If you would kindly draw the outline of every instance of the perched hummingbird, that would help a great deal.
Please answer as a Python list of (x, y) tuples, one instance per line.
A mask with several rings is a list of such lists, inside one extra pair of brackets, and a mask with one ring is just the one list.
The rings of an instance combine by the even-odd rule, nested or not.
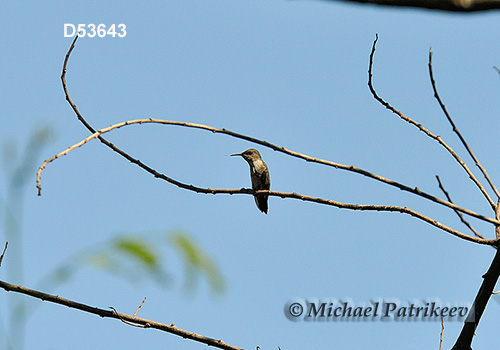
[[(231, 154), (231, 156), (240, 156), (247, 161), (250, 167), (250, 173), (252, 185), (253, 190), (270, 190), (270, 177), (267, 165), (265, 163), (262, 159), (260, 154), (257, 150), (252, 148), (245, 151), (241, 153), (235, 154)], [(255, 202), (259, 210), (266, 214), (267, 214), (268, 210), (268, 194), (260, 194), (258, 195), (254, 195)]]

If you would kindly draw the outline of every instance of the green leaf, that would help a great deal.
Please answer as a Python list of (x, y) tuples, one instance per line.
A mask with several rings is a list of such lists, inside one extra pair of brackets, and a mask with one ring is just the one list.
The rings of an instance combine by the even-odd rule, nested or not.
[(152, 245), (148, 244), (142, 240), (136, 238), (130, 237), (120, 237), (114, 242), (114, 246), (118, 251), (126, 254), (132, 257), (141, 263), (149, 269), (153, 270), (157, 270), (159, 266), (159, 257)]
[(218, 292), (223, 292), (225, 287), (223, 278), (218, 269), (214, 261), (197, 245), (195, 241), (191, 239), (188, 235), (180, 232), (172, 234), (170, 238), (172, 243), (183, 255), (187, 269), (186, 284), (189, 287), (196, 283), (198, 274), (200, 273), (205, 275), (213, 291)]

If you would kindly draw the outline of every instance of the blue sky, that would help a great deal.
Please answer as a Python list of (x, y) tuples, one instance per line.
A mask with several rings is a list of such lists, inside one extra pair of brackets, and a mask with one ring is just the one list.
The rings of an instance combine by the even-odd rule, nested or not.
[[(70, 94), (84, 116), (97, 129), (129, 119), (149, 117), (199, 123), (243, 133), (312, 156), (359, 167), (442, 197), (434, 175), (439, 175), (456, 203), (491, 217), (491, 209), (464, 172), (438, 144), (382, 107), (372, 97), (366, 84), (369, 55), (376, 32), (379, 36), (374, 67), (374, 85), (381, 96), (452, 145), (473, 168), (434, 99), (427, 71), (429, 47), (434, 51), (434, 73), (442, 99), (479, 159), (498, 184), (500, 169), (495, 155), (498, 136), (500, 77), (492, 67), (500, 64), (500, 23), (497, 13), (462, 15), (318, 1), (202, 1), (134, 2), (130, 1), (48, 2), (23, 1), (3, 4), (0, 25), (1, 73), (0, 140), (23, 144), (39, 125), (51, 126), (55, 136), (41, 152), (39, 163), (89, 135), (65, 101), (60, 81), (63, 58), (72, 40), (63, 36), (64, 23), (127, 24), (126, 38), (80, 38), (69, 62), (67, 78)], [(472, 302), (494, 253), (493, 249), (463, 241), (403, 214), (347, 211), (289, 199), (269, 198), (269, 215), (260, 214), (250, 196), (204, 195), (182, 190), (149, 175), (94, 141), (49, 165), (43, 175), (43, 196), (36, 197), (35, 174), (25, 193), (23, 225), (24, 279), (8, 281), (33, 288), (42, 277), (85, 247), (98, 247), (122, 233), (151, 235), (178, 230), (188, 233), (215, 260), (226, 281), (226, 293), (214, 297), (204, 280), (193, 294), (183, 290), (183, 261), (173, 249), (166, 250), (165, 267), (173, 277), (172, 287), (164, 289), (151, 282), (131, 283), (114, 275), (87, 268), (52, 293), (102, 308), (112, 306), (123, 313), (133, 313), (145, 295), (147, 299), (138, 316), (177, 326), (248, 349), (366, 348), (395, 349), (439, 348), (439, 322), (290, 322), (283, 313), (284, 305), (293, 298), (348, 298), (361, 303), (377, 298), (406, 300), (433, 298), (452, 303)], [(159, 171), (181, 181), (202, 187), (241, 188), (251, 184), (244, 160), (225, 156), (254, 146), (248, 142), (203, 131), (155, 125), (125, 127), (107, 136), (111, 141)], [(468, 233), (452, 211), (351, 173), (297, 160), (258, 146), (271, 172), (271, 188), (352, 203), (407, 206)], [(117, 322), (39, 301), (27, 324), (25, 349), (142, 348), (199, 349), (202, 345), (160, 332), (133, 328)], [(493, 297), (476, 333), (475, 348), (499, 348), (497, 327), (500, 305)], [(462, 326), (459, 321), (445, 324), (444, 348), (451, 348)], [(493, 227), (471, 220), (484, 236), (493, 238)], [(8, 253), (0, 270), (0, 278), (5, 281)], [(0, 176), (2, 197), (5, 193), (5, 165)], [(6, 293), (0, 293), (0, 310), (6, 310)], [(1, 312), (2, 332), (6, 329), (6, 312)]]

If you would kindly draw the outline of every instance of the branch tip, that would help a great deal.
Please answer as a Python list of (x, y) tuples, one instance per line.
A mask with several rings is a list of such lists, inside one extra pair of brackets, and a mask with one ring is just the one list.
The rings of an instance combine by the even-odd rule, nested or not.
[(5, 244), (2, 254), (0, 256), (0, 266), (1, 268), (2, 261), (4, 257), (8, 244), (8, 241), (6, 241)]

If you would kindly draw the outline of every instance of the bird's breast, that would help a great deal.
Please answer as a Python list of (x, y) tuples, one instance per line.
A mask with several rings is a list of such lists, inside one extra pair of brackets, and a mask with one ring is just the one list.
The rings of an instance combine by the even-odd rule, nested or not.
[(259, 160), (254, 161), (252, 165), (253, 165), (253, 171), (260, 174), (261, 173), (267, 170), (267, 167), (263, 161), (259, 159)]

